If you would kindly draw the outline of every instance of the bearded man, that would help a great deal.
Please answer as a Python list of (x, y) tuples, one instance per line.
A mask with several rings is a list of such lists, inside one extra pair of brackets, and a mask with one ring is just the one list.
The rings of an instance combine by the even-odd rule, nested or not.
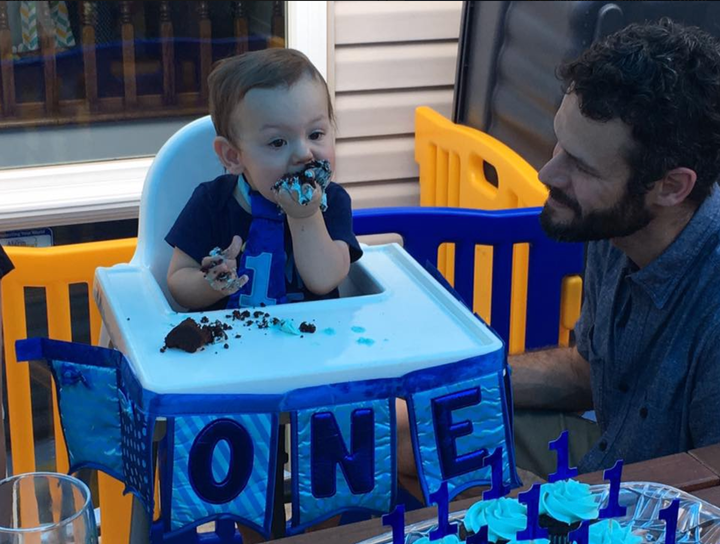
[[(557, 69), (566, 94), (553, 122), (557, 141), (552, 157), (539, 172), (539, 180), (549, 188), (549, 196), (539, 219), (548, 236), (563, 241), (588, 242), (581, 316), (575, 327), (575, 346), (531, 352), (510, 358), (515, 408), (516, 465), (544, 477), (555, 470), (555, 454), (546, 445), (564, 429), (570, 429), (571, 463), (584, 473), (610, 467), (619, 459), (632, 463), (720, 442), (720, 208), (720, 192), (716, 186), (720, 173), (720, 44), (707, 33), (663, 19), (657, 23), (630, 26), (594, 44), (577, 59)], [(399, 437), (399, 468), (401, 485), (415, 491), (414, 465), (410, 443)], [(595, 410), (597, 424), (578, 417), (585, 410)], [(404, 411), (397, 412), (402, 435)]]

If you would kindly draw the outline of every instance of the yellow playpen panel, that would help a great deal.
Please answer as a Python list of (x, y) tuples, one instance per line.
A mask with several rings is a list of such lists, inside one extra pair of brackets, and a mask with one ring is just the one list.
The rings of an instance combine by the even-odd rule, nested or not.
[[(16, 341), (27, 338), (25, 302), (25, 287), (44, 288), (46, 292), (48, 333), (52, 339), (72, 341), (69, 288), (73, 284), (84, 284), (88, 286), (89, 299), (92, 300), (92, 286), (95, 270), (99, 266), (109, 266), (130, 260), (135, 249), (136, 238), (43, 248), (6, 247), (7, 252), (15, 266), (15, 270), (2, 279), (2, 316), (5, 335), (4, 346), (13, 473), (18, 474), (36, 470), (35, 444), (33, 438), (33, 424), (29, 364), (17, 364), (14, 347)], [(124, 485), (103, 473), (98, 472), (98, 481), (102, 534), (103, 544), (125, 544), (129, 541), (131, 496), (122, 496)], [(68, 472), (69, 465), (58, 413), (56, 391), (53, 385), (53, 413), (57, 472)], [(96, 305), (91, 301), (89, 305), (90, 331), (93, 344), (97, 344), (100, 335), (101, 321)]]
[[(420, 201), (422, 206), (456, 207), (495, 210), (542, 206), (547, 197), (547, 189), (538, 181), (537, 171), (509, 147), (482, 131), (453, 123), (429, 107), (419, 107), (415, 112), (415, 158), (419, 166), (420, 188)], [(529, 248), (526, 244), (519, 244), (514, 247), (509, 352), (516, 353), (524, 352)], [(476, 247), (473, 310), (491, 324), (492, 247)], [(568, 345), (570, 331), (579, 315), (582, 290), (582, 282), (578, 275), (564, 279), (558, 342), (562, 345)], [(438, 252), (438, 268), (452, 284), (454, 276), (454, 245), (445, 243)]]

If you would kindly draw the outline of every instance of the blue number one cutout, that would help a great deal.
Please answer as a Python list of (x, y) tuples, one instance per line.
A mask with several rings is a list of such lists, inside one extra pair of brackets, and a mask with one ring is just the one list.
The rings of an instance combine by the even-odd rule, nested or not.
[(491, 488), (483, 492), (482, 500), (489, 500), (504, 497), (509, 491), (509, 487), (504, 486), (503, 479), (502, 448), (498, 446), (490, 456), (485, 457), (483, 464), (483, 466), (491, 466)]
[(488, 525), (480, 527), (478, 532), (474, 534), (469, 536), (466, 541), (466, 544), (489, 544), (488, 537)]
[(397, 505), (394, 510), (390, 513), (382, 516), (382, 526), (392, 526), (392, 544), (404, 544), (405, 538), (404, 530), (405, 526), (404, 516), (405, 510), (404, 505)]
[(612, 468), (604, 471), (604, 479), (610, 482), (610, 487), (607, 506), (599, 510), (599, 519), (605, 519), (626, 516), (627, 508), (619, 505), (619, 496), (620, 484), (622, 473), (623, 461), (619, 459)]
[(448, 519), (449, 515), (449, 511), (447, 481), (443, 481), (439, 489), (435, 492), (429, 495), (430, 501), (436, 504), (438, 508), (438, 524), (437, 529), (430, 532), (429, 537), (430, 541), (440, 540), (446, 536), (456, 534), (458, 530), (458, 524), (450, 524)]
[(517, 533), (516, 537), (516, 541), (533, 540), (543, 538), (547, 538), (548, 534), (547, 530), (539, 526), (539, 507), (541, 484), (535, 483), (531, 489), (518, 495), (518, 501), (527, 506), (527, 528)]
[(577, 529), (569, 533), (569, 541), (575, 544), (589, 544), (589, 534), (590, 520), (584, 520)]
[(675, 499), (668, 507), (659, 512), (659, 518), (665, 521), (666, 527), (665, 544), (675, 544), (676, 538), (677, 527), (679, 507), (679, 499)]
[(568, 430), (562, 432), (560, 436), (556, 440), (549, 442), (549, 449), (556, 451), (557, 457), (556, 472), (547, 476), (550, 483), (571, 478), (578, 474), (577, 468), (569, 468), (568, 435)]

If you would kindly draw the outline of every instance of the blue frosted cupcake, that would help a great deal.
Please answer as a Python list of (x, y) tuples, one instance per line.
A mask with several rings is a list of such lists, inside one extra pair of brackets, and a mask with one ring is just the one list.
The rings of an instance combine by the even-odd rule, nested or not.
[[(464, 526), (468, 534), (478, 533), (481, 527), (488, 526), (488, 541), (499, 544), (515, 541), (517, 533), (525, 529), (527, 524), (527, 507), (514, 499), (502, 497), (498, 499), (486, 501), (480, 501), (472, 505), (465, 515)], [(539, 542), (537, 544), (548, 544)]]
[(622, 527), (615, 519), (606, 519), (593, 524), (589, 527), (589, 542), (592, 544), (641, 544), (643, 541), (642, 537), (633, 534), (630, 527)]
[(549, 540), (551, 544), (569, 544), (568, 534), (579, 526), (582, 521), (598, 519), (599, 513), (599, 508), (597, 500), (590, 490), (590, 486), (570, 479), (542, 485), (540, 496), (539, 512), (540, 516), (539, 521), (540, 525), (548, 531)]

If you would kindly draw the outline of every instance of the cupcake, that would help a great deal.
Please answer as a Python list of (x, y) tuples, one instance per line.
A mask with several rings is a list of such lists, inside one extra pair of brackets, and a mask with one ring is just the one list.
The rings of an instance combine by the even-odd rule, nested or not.
[(548, 531), (549, 540), (551, 544), (569, 544), (568, 534), (579, 526), (582, 521), (598, 519), (599, 514), (598, 503), (590, 490), (590, 486), (573, 480), (564, 480), (548, 484), (543, 484), (541, 489), (539, 509), (539, 524)]
[(622, 527), (615, 519), (606, 519), (593, 524), (589, 527), (589, 542), (592, 544), (640, 544), (644, 541), (640, 536), (633, 534), (630, 526), (626, 527)]
[(306, 205), (312, 198), (315, 187), (319, 187), (322, 194), (320, 207), (323, 212), (327, 209), (327, 198), (325, 191), (332, 174), (329, 161), (325, 160), (321, 161), (312, 161), (305, 165), (302, 171), (294, 173), (287, 173), (282, 177), (273, 185), (272, 190), (276, 192), (285, 189), (295, 196), (295, 197), (300, 204)]
[(464, 519), (464, 526), (468, 533), (477, 533), (484, 526), (488, 525), (488, 542), (499, 543), (514, 542), (518, 532), (524, 530), (527, 524), (527, 507), (514, 499), (504, 497), (498, 499), (477, 502), (468, 509)]

